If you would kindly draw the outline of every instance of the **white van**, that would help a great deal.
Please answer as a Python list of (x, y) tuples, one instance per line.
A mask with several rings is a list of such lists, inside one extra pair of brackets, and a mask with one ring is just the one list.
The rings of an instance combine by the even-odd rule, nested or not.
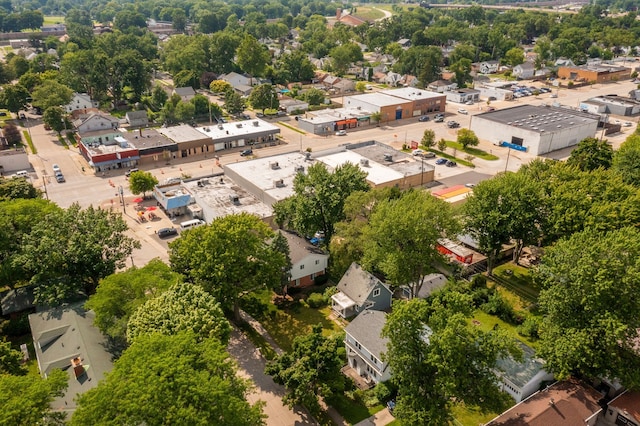
[(199, 226), (203, 225), (206, 223), (202, 220), (198, 219), (194, 219), (189, 221), (181, 222), (180, 225), (181, 229), (184, 230), (193, 228)]
[(27, 171), (23, 170), (19, 171), (18, 170), (15, 174), (16, 177), (29, 177), (29, 175)]

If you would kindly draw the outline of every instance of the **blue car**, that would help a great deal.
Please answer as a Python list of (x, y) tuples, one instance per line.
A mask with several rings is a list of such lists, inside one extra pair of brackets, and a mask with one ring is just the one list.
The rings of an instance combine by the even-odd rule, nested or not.
[(446, 164), (448, 160), (444, 158), (440, 158), (436, 160), (435, 164), (438, 165)]
[(387, 402), (387, 408), (392, 415), (395, 408), (396, 404), (394, 400), (391, 400)]

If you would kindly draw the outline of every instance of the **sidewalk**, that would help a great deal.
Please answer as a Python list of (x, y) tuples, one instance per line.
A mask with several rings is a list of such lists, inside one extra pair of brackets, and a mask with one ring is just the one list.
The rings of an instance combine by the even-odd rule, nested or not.
[(358, 423), (353, 426), (384, 426), (390, 423), (396, 419), (392, 416), (387, 408), (385, 408), (374, 415)]

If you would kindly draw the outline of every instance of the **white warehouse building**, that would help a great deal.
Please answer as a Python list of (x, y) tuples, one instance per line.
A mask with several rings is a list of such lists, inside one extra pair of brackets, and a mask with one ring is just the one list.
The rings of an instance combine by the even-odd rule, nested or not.
[(542, 105), (538, 106), (528, 105), (521, 105), (514, 107), (480, 114), (472, 117), (470, 127), (480, 139), (488, 140), (494, 143), (503, 141), (526, 148), (526, 151), (534, 155), (539, 155), (577, 145), (583, 139), (595, 136), (598, 126), (599, 116), (564, 108)]

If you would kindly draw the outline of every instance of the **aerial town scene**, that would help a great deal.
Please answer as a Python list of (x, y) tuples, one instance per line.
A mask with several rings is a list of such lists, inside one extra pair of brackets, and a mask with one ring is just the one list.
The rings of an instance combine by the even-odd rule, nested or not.
[(640, 426), (640, 3), (636, 0), (467, 0), (375, 3), (322, 0), (0, 1), (0, 426), (36, 425), (407, 426)]

